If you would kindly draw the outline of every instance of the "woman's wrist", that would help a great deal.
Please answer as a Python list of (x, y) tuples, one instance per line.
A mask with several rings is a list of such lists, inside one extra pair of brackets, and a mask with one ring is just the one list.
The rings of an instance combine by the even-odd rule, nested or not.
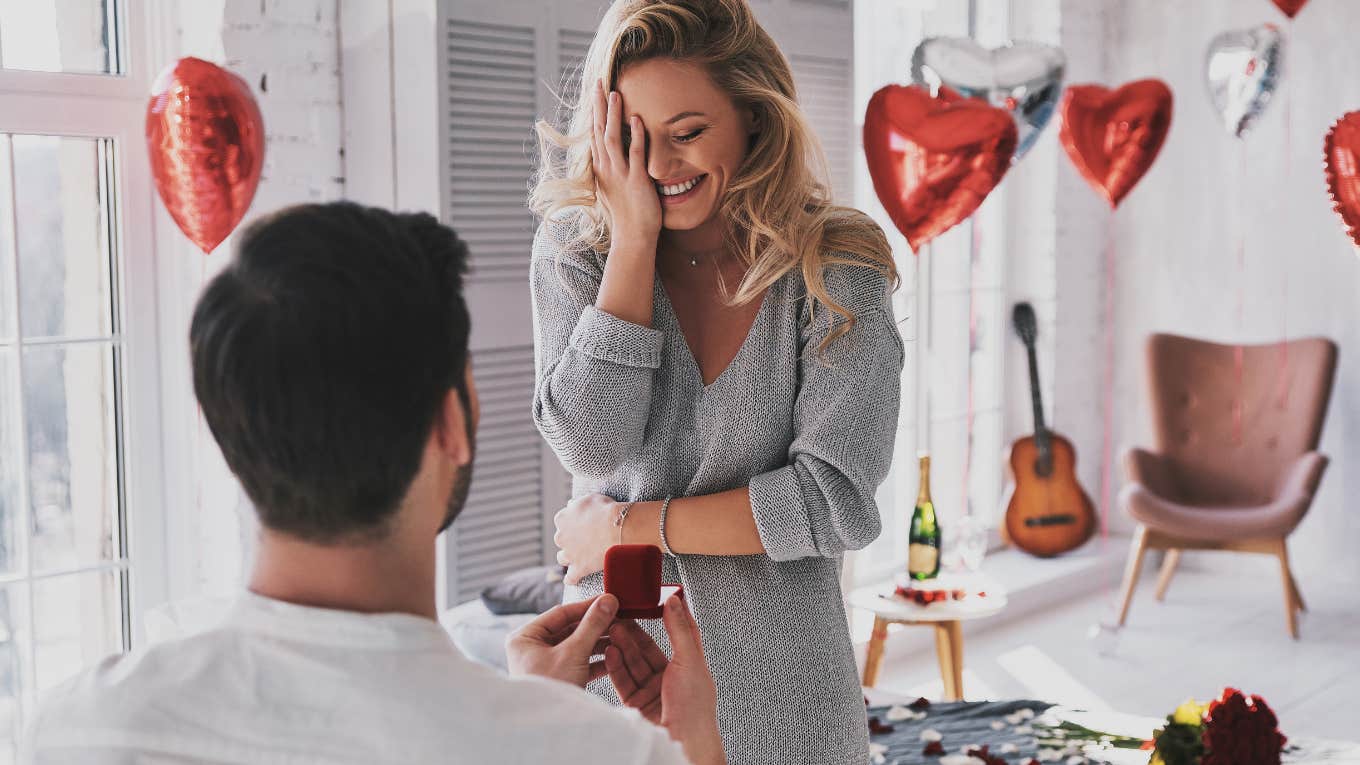
[(649, 544), (659, 547), (660, 543), (658, 529), (661, 501), (639, 501), (634, 503), (629, 511), (627, 521), (622, 529), (621, 544)]
[(655, 259), (659, 236), (659, 232), (645, 232), (637, 231), (618, 230), (611, 232), (610, 249), (610, 256), (635, 256), (640, 258)]

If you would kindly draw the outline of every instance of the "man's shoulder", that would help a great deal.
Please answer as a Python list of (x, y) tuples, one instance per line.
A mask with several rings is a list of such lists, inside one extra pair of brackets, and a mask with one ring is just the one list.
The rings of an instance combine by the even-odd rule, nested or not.
[(60, 684), (43, 695), (29, 732), (35, 744), (68, 742), (86, 732), (101, 731), (103, 735), (134, 736), (137, 731), (155, 731), (161, 723), (157, 716), (174, 707), (178, 691), (185, 687), (201, 687), (212, 680), (202, 676), (217, 671), (209, 655), (214, 638), (209, 632), (127, 653), (108, 656), (97, 664)]

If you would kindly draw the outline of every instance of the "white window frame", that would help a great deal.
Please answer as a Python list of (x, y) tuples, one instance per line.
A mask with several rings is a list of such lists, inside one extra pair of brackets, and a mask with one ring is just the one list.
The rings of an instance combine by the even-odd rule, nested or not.
[[(144, 114), (152, 76), (153, 41), (165, 41), (163, 25), (158, 25), (160, 0), (123, 0), (122, 59), (127, 63), (123, 75), (59, 73), (0, 70), (0, 132), (112, 139), (114, 143), (115, 176), (113, 180), (119, 215), (112, 228), (113, 270), (122, 352), (119, 372), (122, 392), (123, 528), (126, 535), (128, 611), (124, 614), (126, 647), (135, 647), (143, 640), (145, 611), (167, 601), (166, 485), (163, 456), (161, 354), (158, 309), (158, 270), (155, 201), (144, 138)], [(117, 568), (107, 564), (94, 564), (79, 571)], [(34, 699), (29, 697), (25, 707), (31, 711)]]

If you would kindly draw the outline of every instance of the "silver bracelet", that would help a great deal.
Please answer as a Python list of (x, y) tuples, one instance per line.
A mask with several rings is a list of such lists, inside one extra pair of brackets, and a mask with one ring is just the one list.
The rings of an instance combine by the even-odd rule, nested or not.
[(667, 541), (666, 532), (666, 523), (668, 507), (673, 497), (668, 496), (664, 500), (660, 510), (659, 521), (659, 535), (662, 549), (665, 554), (671, 557), (676, 557), (675, 553), (670, 547)]

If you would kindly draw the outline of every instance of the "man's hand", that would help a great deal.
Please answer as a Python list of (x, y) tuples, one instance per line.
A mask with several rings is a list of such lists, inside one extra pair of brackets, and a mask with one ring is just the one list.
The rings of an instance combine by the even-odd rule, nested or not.
[(716, 688), (704, 656), (698, 626), (683, 599), (674, 594), (665, 604), (663, 619), (674, 650), (669, 661), (647, 634), (632, 620), (616, 623), (609, 631), (610, 644), (605, 648), (605, 663), (615, 688), (626, 705), (637, 709), (648, 719), (666, 728), (673, 739), (681, 743), (689, 759), (695, 763), (725, 763), (725, 757), (716, 719)]
[(618, 601), (612, 594), (604, 594), (595, 598), (554, 607), (511, 634), (506, 643), (509, 674), (514, 675), (531, 675), (551, 678), (582, 687), (588, 682), (604, 675), (606, 671), (604, 661), (590, 662), (590, 656), (604, 653), (607, 642), (605, 636), (618, 610)]

